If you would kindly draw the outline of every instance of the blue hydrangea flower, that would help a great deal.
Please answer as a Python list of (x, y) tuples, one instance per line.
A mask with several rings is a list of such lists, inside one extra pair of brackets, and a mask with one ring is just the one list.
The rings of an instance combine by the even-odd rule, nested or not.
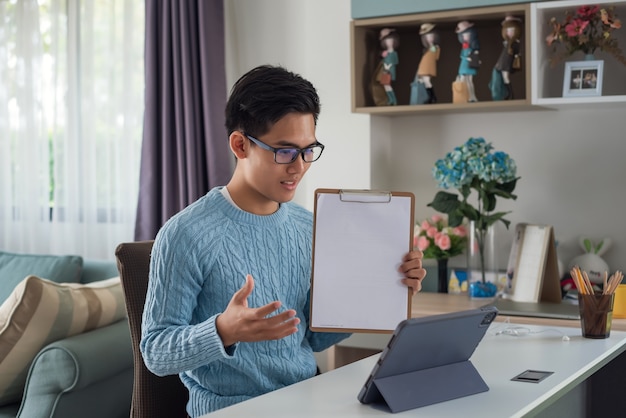
[(439, 187), (445, 189), (455, 188), (459, 189), (472, 183), (475, 178), (483, 182), (507, 183), (515, 179), (517, 167), (514, 160), (506, 153), (501, 151), (493, 152), (493, 146), (482, 138), (471, 138), (461, 146), (456, 147), (442, 159), (437, 160), (432, 170), (433, 177), (437, 182)]
[[(458, 195), (443, 191), (438, 192), (432, 202), (427, 205), (440, 212), (448, 215), (449, 226), (458, 226), (466, 219), (476, 223), (475, 237), (482, 261), (482, 256), (486, 233), (489, 226), (501, 220), (508, 228), (510, 221), (503, 217), (510, 212), (495, 212), (497, 198), (514, 199), (518, 197), (513, 193), (518, 179), (516, 175), (517, 169), (515, 162), (507, 153), (500, 151), (494, 151), (494, 147), (482, 138), (470, 138), (461, 146), (456, 147), (443, 158), (436, 161), (432, 171), (433, 178), (437, 181), (439, 187), (445, 189), (456, 188), (460, 193)], [(473, 190), (477, 192), (476, 207), (469, 203), (468, 198)], [(481, 261), (482, 282), (485, 283), (485, 270), (484, 265)]]

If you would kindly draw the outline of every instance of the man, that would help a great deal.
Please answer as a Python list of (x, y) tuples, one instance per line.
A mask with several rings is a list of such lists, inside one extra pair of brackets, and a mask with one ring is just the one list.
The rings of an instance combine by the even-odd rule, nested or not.
[[(312, 258), (312, 213), (291, 202), (299, 183), (311, 164), (320, 157), (324, 147), (316, 140), (315, 129), (320, 107), (315, 88), (300, 76), (279, 67), (260, 66), (245, 74), (233, 87), (226, 109), (226, 121), (230, 147), (237, 161), (233, 176), (225, 187), (217, 187), (170, 219), (159, 232), (155, 240), (151, 261), (150, 278), (143, 318), (142, 353), (147, 367), (157, 375), (178, 374), (189, 391), (188, 414), (195, 417), (306, 379), (316, 375), (316, 363), (312, 352), (324, 350), (348, 336), (342, 333), (315, 333), (308, 330), (309, 298)], [(417, 292), (425, 275), (419, 251), (406, 254), (400, 269), (405, 276), (403, 282)]]

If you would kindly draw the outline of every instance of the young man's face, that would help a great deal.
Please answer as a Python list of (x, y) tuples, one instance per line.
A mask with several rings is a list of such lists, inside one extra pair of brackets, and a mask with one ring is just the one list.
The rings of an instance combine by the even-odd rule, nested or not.
[[(228, 187), (231, 195), (239, 207), (249, 212), (262, 215), (270, 214), (278, 210), (278, 204), (290, 201), (294, 197), (296, 189), (311, 164), (304, 162), (300, 154), (293, 163), (279, 164), (274, 161), (274, 152), (262, 148), (255, 144), (242, 133), (234, 133), (231, 137), (231, 148), (233, 143), (233, 135), (240, 135), (238, 140), (242, 148), (241, 154), (237, 155), (238, 159), (236, 174)], [(268, 132), (256, 139), (274, 148), (306, 148), (316, 143), (314, 118), (312, 114), (289, 113), (272, 126)]]

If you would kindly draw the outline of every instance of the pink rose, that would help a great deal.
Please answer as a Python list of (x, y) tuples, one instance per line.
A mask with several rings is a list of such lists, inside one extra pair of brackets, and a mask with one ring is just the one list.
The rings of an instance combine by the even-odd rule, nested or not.
[(426, 232), (426, 235), (431, 238), (434, 238), (438, 231), (436, 227), (432, 226), (433, 227), (428, 228)]
[(466, 229), (465, 227), (461, 225), (454, 228), (453, 231), (454, 234), (460, 237), (465, 237), (467, 233)]
[(429, 247), (430, 243), (428, 239), (424, 236), (420, 236), (417, 241), (417, 247), (420, 251), (424, 251)]
[(440, 234), (440, 235), (435, 242), (436, 245), (441, 249), (445, 251), (446, 250), (450, 249), (451, 245), (451, 241), (449, 236), (446, 234)]
[(431, 216), (431, 220), (435, 223), (439, 222), (439, 221), (443, 220), (443, 218), (442, 216), (438, 214), (435, 214)]
[(420, 228), (420, 229), (425, 231), (432, 226), (430, 224), (427, 220), (425, 220), (421, 223)]

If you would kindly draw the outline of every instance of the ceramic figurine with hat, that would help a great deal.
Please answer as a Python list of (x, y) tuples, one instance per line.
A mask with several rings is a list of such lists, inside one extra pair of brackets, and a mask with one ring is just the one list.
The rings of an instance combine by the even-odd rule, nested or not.
[(435, 28), (435, 24), (429, 23), (423, 23), (420, 27), (420, 35), (423, 48), (423, 54), (418, 66), (416, 75), (419, 82), (423, 83), (426, 89), (428, 98), (425, 103), (436, 103), (437, 100), (432, 83), (432, 77), (437, 77), (437, 62), (440, 56), (440, 47), (439, 45), (440, 37), (438, 32)]
[(455, 31), (459, 42), (462, 46), (460, 57), (460, 63), (458, 73), (460, 80), (466, 83), (468, 92), (468, 102), (477, 102), (473, 81), (473, 77), (477, 75), (480, 62), (479, 55), (480, 45), (478, 39), (477, 32), (474, 27), (474, 23), (467, 21), (462, 21), (457, 24)]
[[(513, 93), (511, 84), (510, 75), (521, 69), (520, 40), (522, 33), (522, 19), (512, 16), (507, 16), (501, 23), (502, 28), (503, 48), (495, 65), (490, 86), (493, 100), (513, 100)], [(496, 86), (497, 82), (501, 86)]]
[(378, 81), (383, 85), (388, 99), (387, 104), (390, 105), (397, 105), (397, 101), (392, 83), (396, 78), (396, 68), (399, 62), (398, 55), (396, 50), (399, 46), (399, 36), (395, 30), (391, 28), (384, 28), (380, 30), (379, 37), (380, 45), (383, 50), (381, 54), (382, 58), (382, 70), (378, 76)]

